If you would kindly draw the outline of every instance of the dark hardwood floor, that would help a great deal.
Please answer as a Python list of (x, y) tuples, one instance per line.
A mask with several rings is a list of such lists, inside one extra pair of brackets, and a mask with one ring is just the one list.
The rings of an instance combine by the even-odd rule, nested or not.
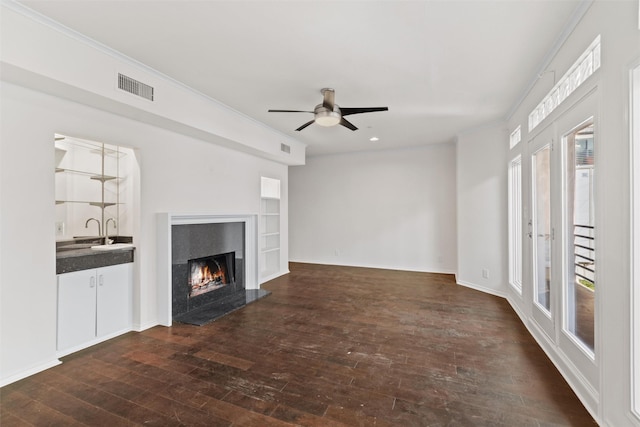
[(453, 276), (446, 275), (302, 264), (292, 264), (290, 274), (263, 285), (272, 295), (203, 327), (177, 324), (170, 328), (156, 327), (141, 333), (130, 333), (62, 359), (64, 364), (0, 389), (1, 427), (28, 425), (95, 426), (143, 425), (250, 426), (302, 425), (317, 426), (586, 426), (595, 424), (562, 377), (534, 341), (505, 300), (455, 285)]

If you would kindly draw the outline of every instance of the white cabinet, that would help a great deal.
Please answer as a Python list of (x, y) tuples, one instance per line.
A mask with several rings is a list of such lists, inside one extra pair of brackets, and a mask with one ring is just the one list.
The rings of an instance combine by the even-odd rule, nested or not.
[(132, 284), (132, 263), (112, 266), (63, 274), (58, 275), (57, 349), (60, 355), (68, 354), (131, 330), (132, 318), (132, 306), (131, 302)]
[(75, 347), (95, 339), (96, 333), (95, 327), (96, 309), (96, 270), (84, 270), (75, 272), (58, 275), (58, 300), (57, 345), (58, 351)]
[(132, 318), (131, 290), (132, 278), (132, 269), (133, 263), (114, 266), (98, 269), (97, 284), (97, 294), (96, 333), (97, 337), (102, 337), (131, 330)]

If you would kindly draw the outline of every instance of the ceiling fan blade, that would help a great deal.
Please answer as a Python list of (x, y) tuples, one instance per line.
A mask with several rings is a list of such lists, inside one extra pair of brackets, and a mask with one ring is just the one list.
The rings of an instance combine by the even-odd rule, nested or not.
[(315, 120), (312, 120), (304, 124), (298, 128), (297, 127), (296, 131), (300, 131), (304, 129), (313, 123), (314, 123)]
[(324, 97), (323, 102), (323, 106), (331, 111), (333, 111), (335, 103), (335, 92), (333, 89), (325, 88), (321, 90)]
[(287, 110), (275, 109), (271, 109), (267, 111), (270, 112), (300, 112), (309, 113), (313, 113), (313, 111), (309, 111), (295, 110)]
[(342, 116), (350, 115), (355, 114), (372, 112), (383, 111), (388, 111), (388, 107), (371, 107), (355, 108), (341, 107), (340, 109)]
[(339, 124), (353, 131), (356, 131), (358, 128), (350, 122), (348, 121), (343, 117), (342, 117), (340, 122)]

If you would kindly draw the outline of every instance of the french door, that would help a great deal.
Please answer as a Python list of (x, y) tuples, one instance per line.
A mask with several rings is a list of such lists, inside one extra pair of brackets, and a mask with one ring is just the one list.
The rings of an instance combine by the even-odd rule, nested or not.
[(598, 257), (597, 248), (597, 190), (596, 181), (598, 125), (596, 118), (596, 95), (595, 91), (568, 109), (552, 123), (542, 130), (529, 142), (530, 172), (529, 240), (531, 246), (532, 318), (547, 337), (580, 371), (594, 389), (598, 389), (597, 360), (597, 296), (602, 292), (605, 285), (598, 282), (596, 266)]
[(531, 164), (531, 217), (529, 224), (529, 235), (532, 247), (533, 297), (532, 317), (551, 340), (555, 340), (556, 308), (558, 295), (556, 290), (557, 286), (556, 267), (557, 260), (555, 255), (556, 249), (554, 244), (555, 236), (554, 221), (552, 221), (552, 213), (556, 212), (559, 203), (557, 191), (553, 188), (552, 183), (557, 181), (555, 164), (553, 131), (552, 127), (547, 127), (530, 142)]
[(594, 92), (557, 119), (556, 124), (559, 148), (558, 152), (561, 183), (561, 207), (558, 223), (562, 233), (559, 240), (561, 247), (559, 256), (562, 267), (560, 280), (561, 286), (561, 300), (558, 345), (591, 384), (594, 388), (598, 389), (597, 354), (597, 297), (606, 289), (606, 285), (597, 281), (598, 241), (598, 210), (596, 181), (597, 173), (598, 134), (599, 130), (596, 112), (596, 93)]

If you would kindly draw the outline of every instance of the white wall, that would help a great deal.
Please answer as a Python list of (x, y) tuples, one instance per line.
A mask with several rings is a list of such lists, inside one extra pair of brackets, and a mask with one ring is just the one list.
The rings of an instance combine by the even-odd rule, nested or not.
[[(0, 302), (0, 375), (2, 379), (19, 373), (42, 369), (55, 364), (56, 332), (55, 230), (52, 224), (55, 218), (53, 162), (54, 162), (53, 129), (48, 129), (31, 122), (31, 118), (47, 117), (47, 108), (36, 104), (32, 107), (24, 106), (35, 94), (27, 93), (11, 95), (4, 83), (0, 88), (2, 125), (0, 129), (0, 190), (2, 213), (0, 220), (0, 252), (2, 269), (0, 273), (0, 286), (2, 298)], [(12, 103), (14, 97), (23, 98), (20, 103)]]
[[(506, 287), (508, 282), (507, 259), (507, 184), (506, 155), (508, 144), (508, 138), (505, 125), (498, 123), (459, 135), (457, 142), (457, 283), (500, 296), (506, 295)], [(486, 278), (483, 274), (483, 270), (487, 270)]]
[[(1, 2), (0, 69), (2, 80), (93, 106), (103, 110), (133, 117), (137, 120), (241, 151), (287, 164), (304, 164), (305, 145), (294, 139), (235, 111), (144, 65), (66, 28), (26, 8), (16, 2)], [(116, 88), (118, 72), (154, 87), (154, 98), (153, 102)], [(290, 145), (290, 153), (282, 153), (281, 142)]]
[(306, 166), (291, 167), (289, 184), (290, 198), (290, 257), (292, 261), (423, 271), (454, 273), (456, 268), (455, 189), (455, 146), (450, 143), (411, 149), (367, 152), (308, 158)]
[[(528, 200), (527, 180), (529, 151), (526, 143), (543, 127), (560, 117), (570, 105), (579, 102), (588, 90), (596, 90), (599, 127), (597, 131), (595, 161), (596, 233), (597, 251), (596, 336), (597, 362), (599, 366), (600, 388), (595, 404), (585, 399), (585, 404), (603, 426), (639, 426), (640, 422), (630, 411), (631, 395), (631, 354), (630, 341), (632, 322), (630, 307), (631, 286), (630, 267), (630, 204), (629, 73), (631, 64), (640, 59), (639, 1), (635, 0), (619, 1), (595, 1), (545, 69), (555, 70), (558, 78), (563, 75), (595, 38), (600, 33), (602, 46), (602, 66), (530, 135), (527, 130), (527, 116), (553, 86), (552, 74), (544, 74), (508, 121), (509, 130), (522, 125), (522, 142), (510, 152), (509, 160), (519, 153), (523, 154), (524, 201)], [(509, 289), (509, 299), (527, 326), (532, 324), (531, 314), (532, 294), (525, 291), (531, 286), (531, 274), (529, 245), (525, 245), (523, 271), (524, 299)], [(578, 384), (583, 380), (581, 374), (569, 363), (563, 351), (544, 334), (535, 332), (533, 327), (534, 334), (570, 383)], [(525, 227), (529, 217), (525, 209), (523, 221)], [(528, 243), (528, 239), (523, 229), (523, 242)]]
[[(0, 219), (0, 384), (7, 383), (55, 364), (56, 325), (54, 133), (133, 148), (137, 160), (131, 177), (135, 182), (133, 232), (135, 246), (134, 323), (139, 330), (156, 324), (156, 237), (155, 216), (156, 212), (226, 214), (258, 214), (260, 205), (260, 175), (281, 179), (283, 186), (281, 224), (281, 273), (286, 273), (288, 255), (287, 164), (304, 164), (304, 145), (224, 106), (146, 67), (43, 18), (31, 14), (17, 3), (3, 2), (1, 6), (0, 68), (1, 76), (0, 204), (3, 210)], [(157, 98), (150, 102), (116, 89), (116, 78), (118, 71), (151, 84), (156, 88)], [(281, 141), (291, 146), (291, 154), (280, 152)]]
[[(108, 113), (72, 102), (3, 82), (0, 88), (2, 100), (0, 113), (2, 117), (0, 149), (0, 191), (2, 210), (0, 221), (1, 288), (0, 337), (0, 382), (55, 364), (56, 319), (54, 145), (53, 134), (58, 133), (134, 148), (139, 164), (139, 212), (134, 233), (136, 268), (134, 323), (143, 328), (156, 324), (156, 244), (155, 213), (160, 212), (228, 214), (260, 213), (260, 175), (282, 179), (283, 189), (287, 188), (287, 166)], [(282, 272), (287, 272), (287, 217), (285, 213), (282, 234)], [(288, 193), (282, 191), (282, 212), (287, 213)]]

